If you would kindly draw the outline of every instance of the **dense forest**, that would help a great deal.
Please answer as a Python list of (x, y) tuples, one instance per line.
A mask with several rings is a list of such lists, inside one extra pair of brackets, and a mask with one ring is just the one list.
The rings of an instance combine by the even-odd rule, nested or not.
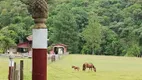
[[(49, 48), (52, 44), (61, 43), (68, 45), (68, 50), (71, 53), (89, 54), (102, 55), (128, 56), (138, 56), (142, 55), (142, 1), (138, 0), (47, 0), (48, 2), (48, 18), (46, 23), (48, 30), (48, 37), (49, 39), (48, 44)], [(34, 25), (34, 23), (30, 13), (28, 13), (27, 5), (26, 5), (19, 0), (0, 0), (0, 53), (4, 52), (7, 49), (11, 46), (15, 45), (19, 43), (19, 41), (26, 41), (26, 37), (32, 34), (32, 29)]]

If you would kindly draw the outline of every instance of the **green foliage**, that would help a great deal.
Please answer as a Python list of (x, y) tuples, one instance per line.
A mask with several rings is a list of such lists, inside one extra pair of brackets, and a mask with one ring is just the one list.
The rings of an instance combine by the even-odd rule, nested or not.
[(10, 48), (8, 47), (14, 46), (15, 46), (15, 45), (14, 41), (10, 38), (3, 36), (0, 37), (0, 44), (1, 42), (0, 47), (1, 52), (3, 52), (3, 53), (8, 49)]
[(0, 40), (1, 44), (0, 48), (1, 52), (5, 52), (7, 48), (8, 49), (11, 46), (16, 46), (17, 43), (19, 43), (19, 41), (25, 41), (26, 37), (31, 34), (31, 28), (30, 28), (33, 24), (32, 18), (30, 17), (26, 6), (18, 0), (14, 1), (16, 0), (4, 0), (0, 2), (0, 29), (0, 33), (1, 37)]
[(132, 47), (128, 48), (126, 55), (127, 56), (137, 56), (137, 58), (140, 54), (140, 46), (139, 48), (138, 44), (133, 44)]
[(98, 49), (100, 47), (102, 35), (102, 33), (101, 29), (102, 31), (100, 23), (98, 21), (97, 16), (91, 15), (89, 21), (88, 26), (83, 30), (82, 35), (85, 40), (87, 45), (88, 45), (88, 47), (92, 49), (92, 54), (94, 54), (94, 48)]
[[(142, 54), (142, 22), (142, 2), (139, 0), (47, 0), (48, 4), (48, 13), (47, 26), (49, 33), (49, 46), (53, 44), (59, 43), (63, 43), (69, 46), (68, 47), (68, 48), (71, 53), (81, 53), (85, 54), (94, 53), (97, 55), (110, 55), (125, 56), (123, 55), (132, 56), (141, 56)], [(25, 41), (27, 36), (31, 34), (32, 28), (34, 24), (34, 23), (31, 16), (28, 12), (27, 7), (24, 3), (27, 3), (27, 0), (0, 0), (0, 35), (5, 37), (8, 38), (9, 42), (12, 43), (14, 42), (16, 44), (20, 42), (18, 41)], [(2, 51), (4, 48), (1, 47), (0, 50)], [(1, 44), (5, 44), (4, 40)], [(92, 13), (94, 14), (89, 14)], [(100, 26), (101, 28), (98, 27)], [(0, 39), (3, 40), (5, 39)]]
[(58, 7), (62, 7), (60, 11), (60, 12), (57, 13), (56, 16), (54, 16), (52, 20), (53, 22), (53, 32), (51, 36), (52, 36), (51, 39), (51, 41), (52, 39), (54, 43), (62, 43), (68, 45), (68, 47), (69, 51), (73, 52), (77, 52), (78, 50), (78, 39), (79, 41), (77, 31), (77, 25), (75, 21), (75, 19), (73, 15), (73, 13), (72, 15), (68, 7), (69, 6), (67, 6), (63, 4), (64, 5)]
[(102, 50), (100, 54), (109, 55), (118, 55), (122, 52), (118, 52), (120, 51), (119, 48), (121, 46), (118, 35), (113, 31), (110, 29), (104, 26), (103, 29), (102, 33), (103, 31), (102, 35), (103, 34), (101, 46), (101, 50)]

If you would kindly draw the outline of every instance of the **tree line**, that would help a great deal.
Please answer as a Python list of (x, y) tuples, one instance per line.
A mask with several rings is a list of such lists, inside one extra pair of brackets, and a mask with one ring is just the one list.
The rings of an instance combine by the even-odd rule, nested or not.
[[(142, 41), (141, 43), (142, 37), (142, 2), (139, 0), (48, 0), (48, 18), (46, 23), (48, 30), (49, 46), (53, 45), (51, 44), (62, 43), (68, 45), (68, 52), (76, 54), (76, 53), (85, 54), (105, 55), (126, 56), (137, 56), (137, 57), (142, 55)], [(0, 0), (0, 43), (1, 41), (0, 48), (0, 52), (2, 52), (9, 48), (10, 46), (15, 45), (19, 43), (19, 41), (26, 41), (27, 36), (32, 34), (32, 28), (34, 24), (34, 23), (29, 12), (28, 14), (27, 6), (19, 0)]]

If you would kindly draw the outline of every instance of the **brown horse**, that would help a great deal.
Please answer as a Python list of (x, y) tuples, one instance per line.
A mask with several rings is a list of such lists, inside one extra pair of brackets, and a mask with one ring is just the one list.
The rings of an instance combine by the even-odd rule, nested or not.
[(91, 72), (93, 68), (94, 72), (96, 72), (96, 70), (95, 66), (91, 63), (84, 63), (83, 66), (83, 71), (85, 71), (87, 67), (88, 69), (89, 67), (89, 71), (91, 68)]
[(75, 69), (73, 70), (78, 70), (78, 72), (80, 68), (75, 66), (73, 66), (71, 67)]

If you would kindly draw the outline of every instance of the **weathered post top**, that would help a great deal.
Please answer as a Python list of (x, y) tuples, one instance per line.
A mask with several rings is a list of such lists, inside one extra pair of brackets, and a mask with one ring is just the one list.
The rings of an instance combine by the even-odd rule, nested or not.
[(9, 59), (12, 60), (13, 60), (15, 56), (13, 55), (15, 54), (9, 54)]
[(46, 23), (48, 9), (47, 6), (47, 0), (27, 0), (29, 1), (20, 0), (28, 6), (28, 10), (30, 14), (31, 14), (33, 19), (34, 19), (35, 25), (34, 29), (35, 28), (37, 29), (42, 28), (46, 28), (45, 21)]

